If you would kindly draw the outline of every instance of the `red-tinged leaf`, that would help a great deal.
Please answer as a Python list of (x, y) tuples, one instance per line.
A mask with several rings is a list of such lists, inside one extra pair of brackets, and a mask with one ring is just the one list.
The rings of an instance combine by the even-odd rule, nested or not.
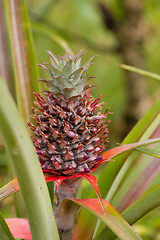
[[(90, 211), (96, 216), (102, 220), (120, 239), (126, 240), (131, 239), (129, 240), (134, 240), (141, 239), (134, 231), (132, 228), (122, 217), (114, 208), (110, 203), (104, 200), (102, 200), (103, 208), (103, 210), (100, 203), (98, 199), (64, 199), (62, 203), (59, 210), (58, 214), (59, 216), (64, 213), (64, 209), (66, 209), (71, 205), (74, 203), (80, 206), (85, 208)], [(79, 240), (80, 238), (77, 238), (77, 236), (76, 231), (74, 231), (72, 236), (72, 240)], [(85, 239), (85, 237), (81, 235), (81, 238), (81, 239)]]
[(29, 224), (27, 219), (19, 218), (12, 218), (8, 219), (5, 219), (8, 226), (14, 238), (21, 238), (27, 240), (32, 240)]
[(97, 179), (96, 177), (92, 175), (87, 174), (82, 177), (84, 178), (91, 183), (92, 186), (95, 191), (95, 192), (97, 195), (101, 205), (103, 211), (104, 211), (103, 206), (102, 199), (100, 193), (98, 184)]
[[(132, 225), (144, 216), (155, 209), (160, 206), (160, 183), (159, 183), (148, 191), (140, 198), (125, 210), (122, 214), (123, 218), (130, 224)], [(101, 232), (95, 239), (95, 240), (99, 240), (106, 239), (107, 236), (108, 238), (113, 240), (118, 238), (106, 227), (101, 231)]]
[(151, 144), (155, 143), (160, 142), (160, 138), (155, 138), (153, 139), (152, 139), (142, 142), (133, 143), (125, 145), (119, 146), (115, 148), (113, 148), (103, 153), (102, 152), (102, 156), (104, 157), (104, 159), (108, 160), (109, 158), (113, 158), (127, 151), (132, 150), (136, 148)]
[(87, 174), (82, 177), (84, 178), (91, 183), (91, 184), (97, 195), (100, 200), (101, 198), (100, 191), (99, 190), (98, 183), (96, 177), (92, 175)]

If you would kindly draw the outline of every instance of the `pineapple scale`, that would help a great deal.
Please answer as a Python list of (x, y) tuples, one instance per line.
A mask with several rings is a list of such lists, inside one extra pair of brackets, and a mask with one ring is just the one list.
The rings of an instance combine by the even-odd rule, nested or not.
[(34, 93), (37, 99), (34, 103), (36, 107), (33, 110), (33, 116), (38, 125), (36, 127), (28, 121), (28, 125), (35, 135), (31, 137), (43, 170), (44, 172), (48, 172), (56, 176), (71, 176), (75, 174), (88, 173), (95, 167), (102, 158), (99, 154), (103, 150), (103, 146), (107, 141), (107, 111), (103, 115), (101, 112), (102, 103), (99, 104), (100, 97), (95, 100), (86, 93), (82, 96), (77, 96), (67, 99), (63, 96), (56, 94), (51, 91), (47, 91), (43, 97), (38, 93)]

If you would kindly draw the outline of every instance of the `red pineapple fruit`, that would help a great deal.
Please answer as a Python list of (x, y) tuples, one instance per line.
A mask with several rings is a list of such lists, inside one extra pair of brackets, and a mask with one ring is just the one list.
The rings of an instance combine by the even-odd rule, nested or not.
[(52, 53), (48, 51), (49, 56), (52, 64), (44, 63), (40, 65), (49, 73), (51, 80), (40, 80), (46, 82), (50, 90), (44, 93), (42, 97), (39, 93), (35, 93), (37, 100), (35, 103), (36, 108), (33, 108), (33, 116), (37, 123), (37, 127), (28, 122), (28, 124), (35, 136), (31, 138), (35, 147), (43, 170), (58, 178), (63, 177), (67, 177), (90, 173), (98, 167), (103, 160), (99, 155), (103, 149), (104, 142), (107, 142), (107, 110), (103, 113), (101, 112), (103, 103), (99, 103), (101, 96), (95, 100), (93, 98), (89, 93), (89, 89), (92, 85), (84, 86), (89, 78), (86, 74), (93, 58), (91, 58), (81, 67), (82, 50), (74, 57), (66, 51), (65, 55), (58, 58)]

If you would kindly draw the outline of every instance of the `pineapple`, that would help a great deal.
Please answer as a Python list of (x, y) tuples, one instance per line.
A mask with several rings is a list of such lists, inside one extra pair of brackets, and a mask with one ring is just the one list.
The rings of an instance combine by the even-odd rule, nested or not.
[(82, 50), (74, 57), (66, 51), (65, 55), (59, 58), (49, 51), (48, 52), (52, 64), (44, 63), (40, 65), (49, 73), (51, 80), (46, 80), (42, 79), (40, 80), (46, 82), (50, 90), (44, 93), (43, 96), (38, 93), (34, 93), (37, 100), (33, 103), (37, 106), (33, 109), (33, 116), (37, 123), (37, 127), (30, 123), (27, 123), (35, 135), (31, 137), (43, 170), (57, 177), (63, 176), (68, 177), (84, 174), (88, 174), (98, 167), (102, 161), (102, 157), (99, 155), (103, 149), (104, 142), (107, 142), (107, 119), (106, 121), (107, 110), (102, 114), (101, 112), (103, 103), (99, 103), (101, 96), (95, 100), (93, 98), (89, 93), (89, 89), (92, 85), (85, 86), (88, 79), (86, 74), (91, 63), (92, 58), (81, 67)]

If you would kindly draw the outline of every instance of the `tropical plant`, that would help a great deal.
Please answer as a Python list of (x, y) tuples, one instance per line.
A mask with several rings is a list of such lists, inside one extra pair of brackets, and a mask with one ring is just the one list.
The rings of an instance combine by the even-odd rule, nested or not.
[[(160, 184), (159, 180), (160, 158), (159, 146), (160, 138), (157, 138), (160, 118), (160, 98), (156, 102), (131, 131), (120, 146), (105, 151), (108, 135), (106, 116), (108, 117), (107, 112), (102, 113), (102, 103), (99, 103), (100, 97), (95, 100), (89, 93), (90, 86), (84, 86), (88, 79), (86, 73), (91, 63), (92, 58), (81, 67), (81, 51), (74, 57), (68, 46), (64, 57), (57, 58), (52, 52), (48, 52), (52, 63), (40, 65), (50, 74), (51, 80), (39, 79), (46, 82), (50, 89), (40, 94), (35, 56), (28, 17), (24, 1), (17, 0), (13, 1), (7, 0), (5, 6), (11, 45), (16, 89), (16, 97), (15, 101), (9, 92), (5, 82), (6, 78), (2, 71), (7, 52), (2, 50), (3, 57), (0, 68), (3, 79), (0, 80), (0, 130), (10, 163), (14, 169), (15, 178), (0, 189), (0, 201), (21, 190), (28, 218), (9, 218), (5, 220), (0, 215), (0, 235), (2, 240), (20, 238), (29, 240), (34, 239), (40, 240), (63, 239), (93, 239), (97, 240), (104, 239), (142, 239), (131, 226), (142, 217), (160, 205)], [(88, 179), (94, 190), (87, 185), (83, 185), (82, 178)], [(33, 115), (35, 122), (31, 117), (31, 109), (34, 100), (34, 94), (38, 100), (34, 102)], [(34, 134), (30, 139), (29, 132), (26, 128), (26, 121)], [(94, 175), (90, 174), (102, 164), (103, 168)], [(158, 75), (144, 72), (152, 77), (159, 79)], [(58, 41), (56, 36), (56, 40), (63, 49), (64, 41)], [(143, 74), (144, 70), (130, 69), (135, 71)], [(18, 197), (18, 205), (21, 206), (21, 199)], [(154, 147), (143, 147), (154, 143)], [(51, 182), (47, 189), (46, 182)], [(99, 217), (101, 222), (96, 221)], [(5, 49), (2, 44), (1, 49)], [(53, 190), (53, 181), (55, 185)]]

